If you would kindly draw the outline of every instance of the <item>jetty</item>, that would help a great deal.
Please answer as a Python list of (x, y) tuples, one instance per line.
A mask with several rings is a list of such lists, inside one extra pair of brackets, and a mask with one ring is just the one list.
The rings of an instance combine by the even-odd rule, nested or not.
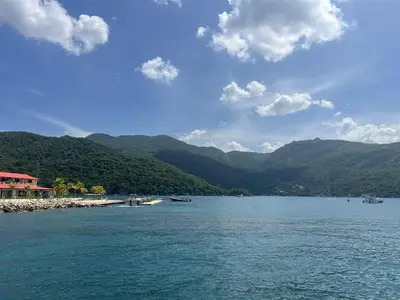
[(151, 206), (162, 202), (162, 200), (158, 198), (149, 197), (139, 198), (131, 197), (126, 200), (129, 204), (129, 206), (138, 205), (149, 205)]
[(51, 198), (49, 199), (16, 199), (0, 200), (0, 212), (8, 213), (23, 212), (29, 212), (41, 210), (63, 209), (70, 208), (80, 208), (97, 207), (101, 207), (120, 204), (124, 204), (126, 202), (123, 200), (84, 200), (81, 198)]

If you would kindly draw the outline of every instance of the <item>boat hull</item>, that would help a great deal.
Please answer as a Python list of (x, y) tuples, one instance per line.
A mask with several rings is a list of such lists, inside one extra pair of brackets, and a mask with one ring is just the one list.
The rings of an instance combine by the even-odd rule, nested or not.
[(170, 200), (174, 202), (191, 202), (191, 199), (185, 199), (170, 197)]

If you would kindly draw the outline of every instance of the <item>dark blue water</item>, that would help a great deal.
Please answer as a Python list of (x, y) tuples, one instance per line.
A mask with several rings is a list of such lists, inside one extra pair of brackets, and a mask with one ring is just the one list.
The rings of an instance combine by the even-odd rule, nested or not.
[(250, 198), (194, 198), (193, 203), (165, 203), (152, 207), (118, 207), (64, 210), (30, 213), (0, 215), (0, 299), (89, 299), (104, 300), (119, 299), (351, 299), (400, 299), (400, 200), (386, 200), (384, 204), (374, 205), (362, 204), (360, 198), (347, 203), (347, 199), (254, 197)]

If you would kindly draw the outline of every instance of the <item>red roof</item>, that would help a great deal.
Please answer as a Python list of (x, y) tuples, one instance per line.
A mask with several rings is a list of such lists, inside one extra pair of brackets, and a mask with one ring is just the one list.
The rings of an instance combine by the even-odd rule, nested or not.
[(24, 174), (12, 173), (4, 172), (0, 172), (0, 177), (13, 178), (23, 179), (34, 180), (38, 180), (38, 178), (30, 176), (31, 175)]
[[(54, 190), (51, 188), (47, 188), (36, 186), (32, 186), (31, 185), (30, 190), (36, 190), (47, 191)], [(0, 184), (0, 189), (5, 189), (9, 190), (10, 189), (9, 184)], [(25, 185), (16, 185), (16, 189), (18, 190), (22, 190), (25, 189)]]

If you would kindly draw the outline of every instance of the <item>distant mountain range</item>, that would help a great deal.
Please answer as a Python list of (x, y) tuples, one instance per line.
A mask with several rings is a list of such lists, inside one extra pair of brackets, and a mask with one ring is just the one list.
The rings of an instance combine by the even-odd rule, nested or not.
[(86, 139), (99, 143), (128, 155), (136, 157), (150, 154), (156, 157), (162, 152), (168, 151), (177, 152), (187, 152), (196, 155), (204, 156), (229, 166), (248, 170), (257, 169), (261, 164), (267, 160), (268, 154), (264, 154), (251, 152), (242, 152), (234, 151), (226, 153), (219, 149), (214, 147), (200, 147), (188, 144), (181, 141), (165, 135), (152, 136), (136, 135), (127, 135), (114, 137), (104, 134), (92, 134)]
[(112, 193), (174, 194), (225, 195), (247, 194), (264, 195), (307, 195), (358, 196), (362, 194), (375, 194), (379, 196), (400, 196), (400, 143), (382, 145), (357, 143), (337, 140), (322, 140), (318, 139), (293, 142), (282, 147), (270, 154), (246, 152), (231, 152), (225, 153), (217, 148), (193, 146), (167, 136), (126, 136), (114, 137), (103, 134), (93, 134), (84, 139), (68, 137), (54, 138), (23, 132), (0, 132), (0, 170), (36, 174), (39, 162), (41, 184), (48, 185), (59, 175), (69, 181), (81, 180), (89, 185), (102, 184)]
[(201, 178), (212, 184), (227, 188), (244, 188), (255, 194), (282, 195), (318, 195), (355, 196), (367, 193), (371, 193), (386, 196), (400, 195), (400, 143), (382, 145), (378, 144), (367, 144), (337, 140), (324, 140), (318, 139), (293, 142), (282, 147), (270, 154), (265, 154), (249, 152), (231, 152), (225, 153), (217, 148), (193, 146), (168, 136), (127, 136), (113, 137), (103, 134), (93, 134), (86, 138), (111, 148), (127, 156), (151, 156)]

